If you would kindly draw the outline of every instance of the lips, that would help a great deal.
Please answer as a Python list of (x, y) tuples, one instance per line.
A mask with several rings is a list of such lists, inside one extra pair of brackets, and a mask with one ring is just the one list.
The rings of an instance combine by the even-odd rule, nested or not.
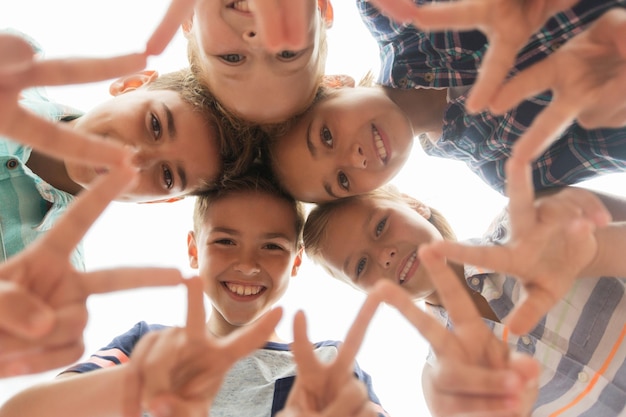
[(411, 278), (418, 267), (420, 263), (417, 256), (417, 251), (414, 251), (407, 256), (399, 266), (398, 271), (397, 278), (400, 285), (405, 284)]
[(390, 152), (388, 142), (385, 136), (376, 126), (372, 124), (372, 133), (376, 154), (383, 164), (386, 164), (389, 158)]

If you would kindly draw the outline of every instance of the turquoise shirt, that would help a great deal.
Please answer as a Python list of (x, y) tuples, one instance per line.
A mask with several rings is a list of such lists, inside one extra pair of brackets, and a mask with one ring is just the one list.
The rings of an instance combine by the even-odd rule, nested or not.
[[(11, 256), (19, 252), (52, 227), (75, 197), (53, 187), (31, 171), (26, 165), (31, 153), (31, 148), (20, 144), (4, 137), (0, 138), (0, 261), (5, 261)], [(20, 103), (26, 108), (49, 120), (58, 121), (66, 117), (77, 117), (81, 115), (78, 111), (52, 102), (45, 97), (40, 89), (31, 89), (23, 92)], [(84, 270), (84, 259), (82, 247), (79, 245), (72, 255), (71, 262), (78, 270)]]

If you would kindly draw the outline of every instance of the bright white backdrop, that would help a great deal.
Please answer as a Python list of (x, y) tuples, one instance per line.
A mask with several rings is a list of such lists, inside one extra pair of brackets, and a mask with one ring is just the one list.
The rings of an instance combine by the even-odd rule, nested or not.
[[(27, 32), (41, 43), (48, 57), (69, 56), (104, 56), (140, 50), (167, 7), (169, 0), (110, 0), (103, 2), (76, 0), (22, 0), (18, 2), (3, 1), (0, 7), (0, 28), (11, 27)], [(122, 265), (174, 266), (191, 274), (186, 257), (186, 233), (191, 227), (192, 199), (172, 204), (112, 204), (94, 226), (85, 239), (87, 267), (93, 269)], [(411, 417), (428, 414), (422, 397), (420, 381), (421, 370), (427, 351), (427, 344), (394, 310), (382, 306), (373, 322), (358, 359), (362, 367), (372, 375), (375, 389), (388, 412), (394, 417)], [(416, 145), (408, 164), (393, 182), (401, 188), (440, 210), (448, 217), (461, 239), (479, 235), (505, 203), (505, 199), (485, 185), (461, 163), (427, 157)], [(298, 277), (294, 278), (282, 304), (286, 312), (278, 330), (285, 339), (291, 339), (291, 316), (300, 308), (307, 313), (310, 324), (309, 336), (313, 340), (342, 339), (363, 299), (362, 295), (333, 280), (306, 258)], [(86, 355), (102, 346), (140, 320), (175, 325), (184, 323), (184, 293), (180, 288), (152, 289), (91, 297), (89, 301), (90, 319), (85, 333)], [(377, 71), (377, 48), (361, 21), (351, 0), (335, 0), (336, 23), (329, 32), (329, 55), (326, 72), (349, 74), (357, 79), (370, 70)], [(50, 89), (50, 95), (59, 101), (85, 110), (108, 98), (108, 82)], [(175, 70), (186, 64), (184, 39), (179, 34), (163, 55), (151, 59), (148, 66), (161, 72)], [(0, 403), (28, 385), (52, 379), (58, 370), (34, 376), (0, 380)], [(625, 175), (615, 175), (595, 181), (595, 186), (620, 193)]]

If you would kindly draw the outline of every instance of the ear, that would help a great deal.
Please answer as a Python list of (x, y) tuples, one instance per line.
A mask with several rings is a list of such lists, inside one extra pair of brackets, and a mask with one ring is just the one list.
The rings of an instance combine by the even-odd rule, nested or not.
[(188, 254), (189, 260), (189, 264), (191, 268), (198, 269), (198, 265), (197, 246), (195, 237), (195, 233), (193, 231), (189, 231), (187, 237)]
[(333, 24), (334, 20), (334, 11), (330, 0), (318, 0), (318, 8), (320, 11), (321, 16), (327, 28), (331, 28)]
[(187, 37), (191, 33), (193, 26), (193, 21), (194, 15), (193, 13), (190, 15), (182, 22), (181, 27), (183, 31), (184, 36)]
[(139, 202), (139, 204), (145, 204), (164, 203), (173, 203), (184, 199), (185, 198), (184, 194), (183, 196), (180, 196), (163, 199), (156, 200), (144, 202)]
[(301, 265), (302, 261), (303, 249), (305, 248), (301, 247), (297, 252), (296, 256), (293, 263), (291, 274), (292, 277), (296, 276)]
[(158, 78), (158, 72), (153, 70), (145, 70), (140, 72), (139, 72), (122, 77), (114, 81), (110, 86), (109, 91), (112, 96), (116, 96), (131, 91), (148, 84)]
[(354, 78), (348, 75), (342, 74), (336, 74), (334, 75), (324, 75), (322, 80), (322, 84), (324, 87), (335, 88), (341, 88), (346, 87), (355, 88), (355, 82)]

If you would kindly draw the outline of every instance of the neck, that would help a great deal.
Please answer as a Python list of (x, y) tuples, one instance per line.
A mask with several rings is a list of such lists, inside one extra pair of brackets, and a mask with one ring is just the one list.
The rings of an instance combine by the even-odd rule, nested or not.
[[(246, 326), (253, 325), (253, 323), (249, 323), (240, 325), (235, 325), (228, 322), (218, 311), (213, 308), (206, 326), (209, 332), (216, 338), (223, 338)], [(285, 341), (279, 337), (275, 331), (273, 331), (266, 340), (269, 342), (285, 343)]]
[(447, 99), (447, 89), (429, 89), (421, 88), (405, 90), (387, 87), (382, 87), (387, 96), (404, 111), (410, 122), (416, 135), (424, 133), (433, 141), (438, 140), (442, 133), (443, 119), (444, 112), (448, 104)]
[(55, 188), (73, 195), (78, 194), (83, 188), (70, 179), (67, 173), (64, 162), (37, 151), (34, 148), (26, 165), (37, 175), (49, 184)]
[[(449, 265), (467, 292), (480, 315), (485, 318), (495, 322), (501, 322), (489, 305), (486, 299), (479, 293), (472, 290), (466, 283), (464, 273), (464, 266), (454, 263), (450, 263)], [(433, 305), (445, 307), (442, 303), (437, 293), (435, 293), (425, 300), (425, 301)]]

